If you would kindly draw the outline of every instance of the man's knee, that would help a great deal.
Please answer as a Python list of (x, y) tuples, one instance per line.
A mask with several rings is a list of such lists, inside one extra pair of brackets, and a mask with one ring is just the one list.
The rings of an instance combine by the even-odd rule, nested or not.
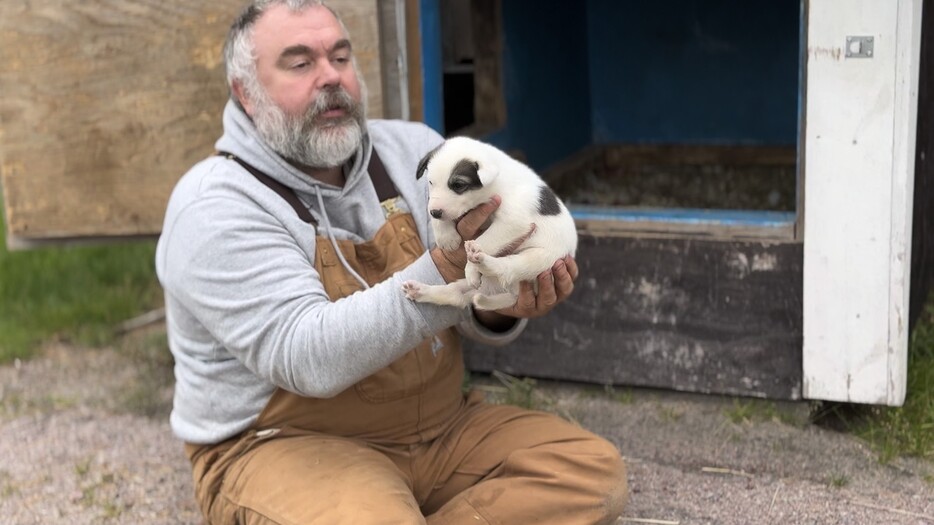
[(626, 466), (622, 457), (616, 446), (601, 437), (595, 435), (590, 439), (586, 441), (586, 445), (582, 445), (580, 453), (587, 457), (588, 475), (591, 481), (591, 490), (593, 495), (605, 508), (606, 523), (614, 523), (621, 514), (628, 500), (628, 487)]
[(628, 501), (628, 488), (627, 471), (625, 463), (618, 449), (608, 441), (604, 441), (606, 444), (606, 452), (609, 463), (609, 467), (607, 473), (607, 502), (608, 514), (611, 523), (615, 523), (616, 519), (621, 515), (625, 506)]
[(208, 513), (211, 525), (243, 523), (268, 525), (393, 523), (412, 525), (424, 525), (424, 519), (403, 473), (385, 456), (354, 441), (315, 435), (276, 438), (260, 444), (237, 460), (225, 474), (225, 479)]

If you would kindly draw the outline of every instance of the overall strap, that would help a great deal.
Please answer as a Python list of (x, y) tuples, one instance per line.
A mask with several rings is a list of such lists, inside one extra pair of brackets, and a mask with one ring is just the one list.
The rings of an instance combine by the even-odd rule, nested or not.
[(258, 180), (283, 198), (295, 211), (300, 219), (305, 222), (317, 227), (317, 222), (305, 206), (300, 200), (294, 190), (288, 187), (257, 169), (248, 163), (236, 156), (232, 154), (224, 152), (219, 152), (218, 154), (236, 162), (242, 166)]
[[(317, 227), (317, 222), (297, 196), (293, 188), (288, 187), (257, 169), (242, 159), (230, 153), (224, 152), (218, 152), (219, 155), (237, 162), (258, 180), (278, 194), (288, 203), (292, 206), (299, 218), (305, 222)], [(376, 149), (372, 147), (368, 171), (380, 202), (393, 198), (399, 195), (376, 151)]]
[(383, 202), (387, 200), (399, 196), (398, 191), (392, 182), (374, 146), (371, 151), (370, 161), (368, 165), (368, 172), (371, 178), (371, 181), (377, 193), (379, 201)]

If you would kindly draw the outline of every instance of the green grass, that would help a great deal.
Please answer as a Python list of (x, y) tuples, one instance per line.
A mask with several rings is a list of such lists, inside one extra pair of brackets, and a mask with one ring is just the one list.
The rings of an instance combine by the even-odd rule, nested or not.
[(0, 363), (32, 356), (41, 342), (56, 337), (87, 345), (101, 345), (113, 341), (115, 325), (161, 304), (161, 292), (155, 276), (153, 259), (155, 244), (153, 240), (96, 246), (46, 248), (11, 252), (6, 249), (4, 218), (0, 212)]
[(760, 423), (770, 421), (791, 426), (801, 427), (807, 423), (806, 417), (797, 415), (793, 410), (781, 408), (775, 402), (758, 399), (738, 399), (733, 399), (733, 406), (725, 411), (726, 417), (733, 423), (738, 425), (750, 423)]
[(934, 461), (934, 294), (931, 294), (927, 305), (912, 335), (910, 343), (906, 400), (903, 406), (898, 408), (870, 407), (868, 416), (860, 419), (854, 427), (854, 432), (869, 442), (877, 452), (881, 461), (886, 462), (899, 456), (914, 456)]
[(880, 461), (886, 463), (900, 456), (917, 457), (934, 462), (934, 294), (932, 292), (910, 339), (906, 399), (902, 407), (888, 407), (830, 402), (816, 402), (812, 420), (822, 426), (858, 436), (868, 442), (877, 454)]

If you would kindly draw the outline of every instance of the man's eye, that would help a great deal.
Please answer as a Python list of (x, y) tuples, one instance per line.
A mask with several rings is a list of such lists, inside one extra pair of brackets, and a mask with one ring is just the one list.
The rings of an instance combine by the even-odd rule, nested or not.
[(290, 68), (294, 70), (301, 69), (305, 68), (309, 66), (309, 62), (303, 61), (304, 62), (299, 62), (292, 65)]

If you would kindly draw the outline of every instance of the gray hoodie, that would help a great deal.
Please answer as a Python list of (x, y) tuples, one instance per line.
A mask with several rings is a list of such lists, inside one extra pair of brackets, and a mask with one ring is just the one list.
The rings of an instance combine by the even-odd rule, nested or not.
[[(507, 344), (526, 326), (523, 320), (507, 333), (493, 333), (479, 325), (469, 311), (409, 301), (401, 291), (401, 282), (412, 279), (431, 284), (444, 283), (428, 253), (386, 281), (331, 303), (313, 265), (316, 241), (314, 227), (300, 220), (293, 208), (234, 161), (216, 155), (198, 163), (180, 179), (169, 200), (156, 255), (156, 271), (165, 292), (169, 345), (175, 360), (176, 387), (171, 422), (174, 433), (185, 442), (199, 444), (220, 442), (249, 428), (277, 387), (308, 397), (329, 398), (399, 358), (426, 337), (455, 324), (467, 336), (494, 345)], [(320, 183), (291, 166), (260, 140), (251, 120), (231, 101), (224, 110), (224, 133), (215, 148), (235, 155), (294, 190), (319, 223), (320, 234), (361, 242), (371, 239), (386, 220), (366, 170), (373, 145), (404, 202), (399, 206), (412, 213), (425, 246), (434, 245), (426, 209), (427, 183), (414, 177), (418, 160), (444, 139), (423, 124), (400, 121), (370, 120), (363, 145), (352, 160), (343, 189)]]

